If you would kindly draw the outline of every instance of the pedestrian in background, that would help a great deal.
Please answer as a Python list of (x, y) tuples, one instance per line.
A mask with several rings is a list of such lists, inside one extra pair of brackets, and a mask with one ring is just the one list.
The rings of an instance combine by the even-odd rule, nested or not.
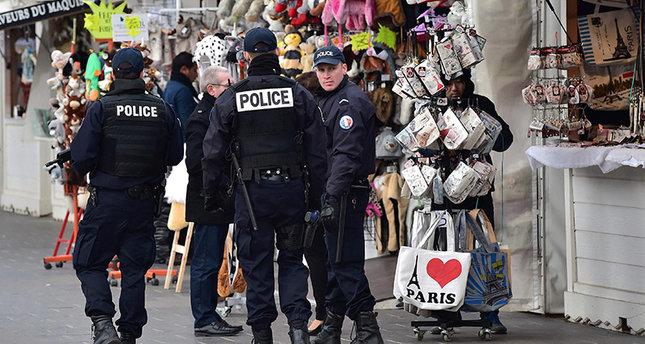
[[(229, 224), (233, 221), (233, 206), (231, 202), (227, 202), (221, 211), (211, 212), (204, 210), (203, 185), (203, 178), (201, 161), (203, 157), (203, 140), (209, 125), (209, 115), (217, 97), (231, 85), (231, 76), (226, 68), (218, 66), (210, 66), (203, 70), (201, 81), (203, 92), (201, 100), (189, 118), (186, 130), (186, 165), (189, 176), (186, 198), (186, 221), (194, 223), (194, 230), (192, 247), (193, 255), (190, 271), (190, 295), (191, 307), (194, 318), (194, 332), (197, 337), (212, 336), (227, 336), (234, 335), (242, 331), (242, 326), (232, 326), (222, 319), (216, 311), (218, 302), (217, 287), (218, 274), (223, 258), (225, 241), (227, 236)], [(222, 161), (226, 169), (230, 169), (230, 162)]]
[(186, 130), (188, 119), (191, 114), (197, 105), (198, 97), (198, 93), (194, 88), (193, 83), (198, 76), (198, 69), (197, 65), (193, 60), (193, 55), (187, 52), (181, 52), (172, 60), (172, 66), (171, 79), (169, 80), (163, 93), (163, 99), (170, 104), (181, 123), (184, 141), (186, 137)]

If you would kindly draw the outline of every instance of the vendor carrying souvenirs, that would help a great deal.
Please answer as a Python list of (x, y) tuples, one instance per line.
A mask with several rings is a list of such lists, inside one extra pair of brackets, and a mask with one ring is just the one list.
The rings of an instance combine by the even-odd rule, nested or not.
[[(495, 118), (501, 124), (502, 129), (493, 147), (493, 151), (504, 152), (509, 148), (513, 141), (513, 136), (508, 124), (504, 121), (496, 111), (494, 103), (486, 97), (474, 93), (475, 86), (471, 78), (471, 69), (464, 69), (462, 75), (451, 80), (443, 80), (445, 87), (445, 94), (448, 99), (448, 103), (451, 108), (455, 110), (462, 110), (469, 106), (480, 109)], [(483, 196), (471, 197), (466, 198), (465, 201), (459, 204), (454, 204), (444, 197), (443, 204), (433, 204), (432, 207), (437, 210), (450, 209), (482, 209), (490, 220), (494, 227), (494, 207), (492, 195), (493, 187), (490, 192)], [(507, 330), (500, 320), (498, 315), (498, 311), (481, 313), (482, 319), (488, 319), (492, 325), (491, 330), (497, 334), (505, 334)], [(489, 154), (485, 154), (483, 158), (488, 162), (492, 164), (492, 160)], [(440, 328), (434, 328), (431, 333), (441, 333)]]

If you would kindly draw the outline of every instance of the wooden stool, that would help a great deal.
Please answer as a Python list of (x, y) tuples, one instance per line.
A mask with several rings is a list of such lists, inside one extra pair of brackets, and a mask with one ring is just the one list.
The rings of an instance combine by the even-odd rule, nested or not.
[(175, 231), (174, 235), (173, 242), (168, 263), (166, 278), (164, 285), (164, 289), (169, 289), (172, 278), (172, 272), (177, 252), (182, 255), (181, 260), (180, 267), (177, 278), (177, 282), (175, 290), (176, 293), (180, 293), (183, 285), (183, 281), (193, 232), (194, 223), (188, 223), (187, 235), (183, 245), (178, 244), (181, 231), (185, 226), (185, 205), (180, 203), (173, 202), (171, 206), (168, 222), (168, 229)]

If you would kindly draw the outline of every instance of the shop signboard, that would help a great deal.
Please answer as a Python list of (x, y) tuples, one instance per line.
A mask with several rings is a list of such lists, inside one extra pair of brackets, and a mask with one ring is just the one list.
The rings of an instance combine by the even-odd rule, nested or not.
[(148, 39), (147, 17), (143, 15), (131, 14), (116, 14), (112, 16), (112, 39), (116, 42), (125, 42), (129, 41), (140, 42)]
[(21, 8), (6, 12), (0, 14), (0, 30), (4, 30), (13, 27), (24, 26), (24, 25), (50, 18), (67, 15), (83, 11), (87, 7), (85, 4), (86, 2), (82, 0), (59, 0), (55, 1), (49, 1), (28, 7)]
[(84, 3), (88, 5), (92, 10), (92, 14), (85, 14), (84, 22), (84, 28), (88, 30), (95, 39), (112, 39), (112, 15), (119, 14), (125, 14), (124, 11), (127, 5), (126, 1), (121, 2), (118, 6), (114, 7), (112, 0), (106, 3), (106, 0), (101, 0), (100, 4), (96, 4), (92, 1), (85, 0)]

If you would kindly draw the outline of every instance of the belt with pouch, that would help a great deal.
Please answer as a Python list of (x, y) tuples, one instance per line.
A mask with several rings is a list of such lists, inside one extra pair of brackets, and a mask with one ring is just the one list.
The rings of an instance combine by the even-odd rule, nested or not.
[(273, 169), (263, 169), (259, 170), (259, 180), (262, 181), (281, 182), (285, 183), (289, 182), (290, 178), (289, 171), (279, 168)]

